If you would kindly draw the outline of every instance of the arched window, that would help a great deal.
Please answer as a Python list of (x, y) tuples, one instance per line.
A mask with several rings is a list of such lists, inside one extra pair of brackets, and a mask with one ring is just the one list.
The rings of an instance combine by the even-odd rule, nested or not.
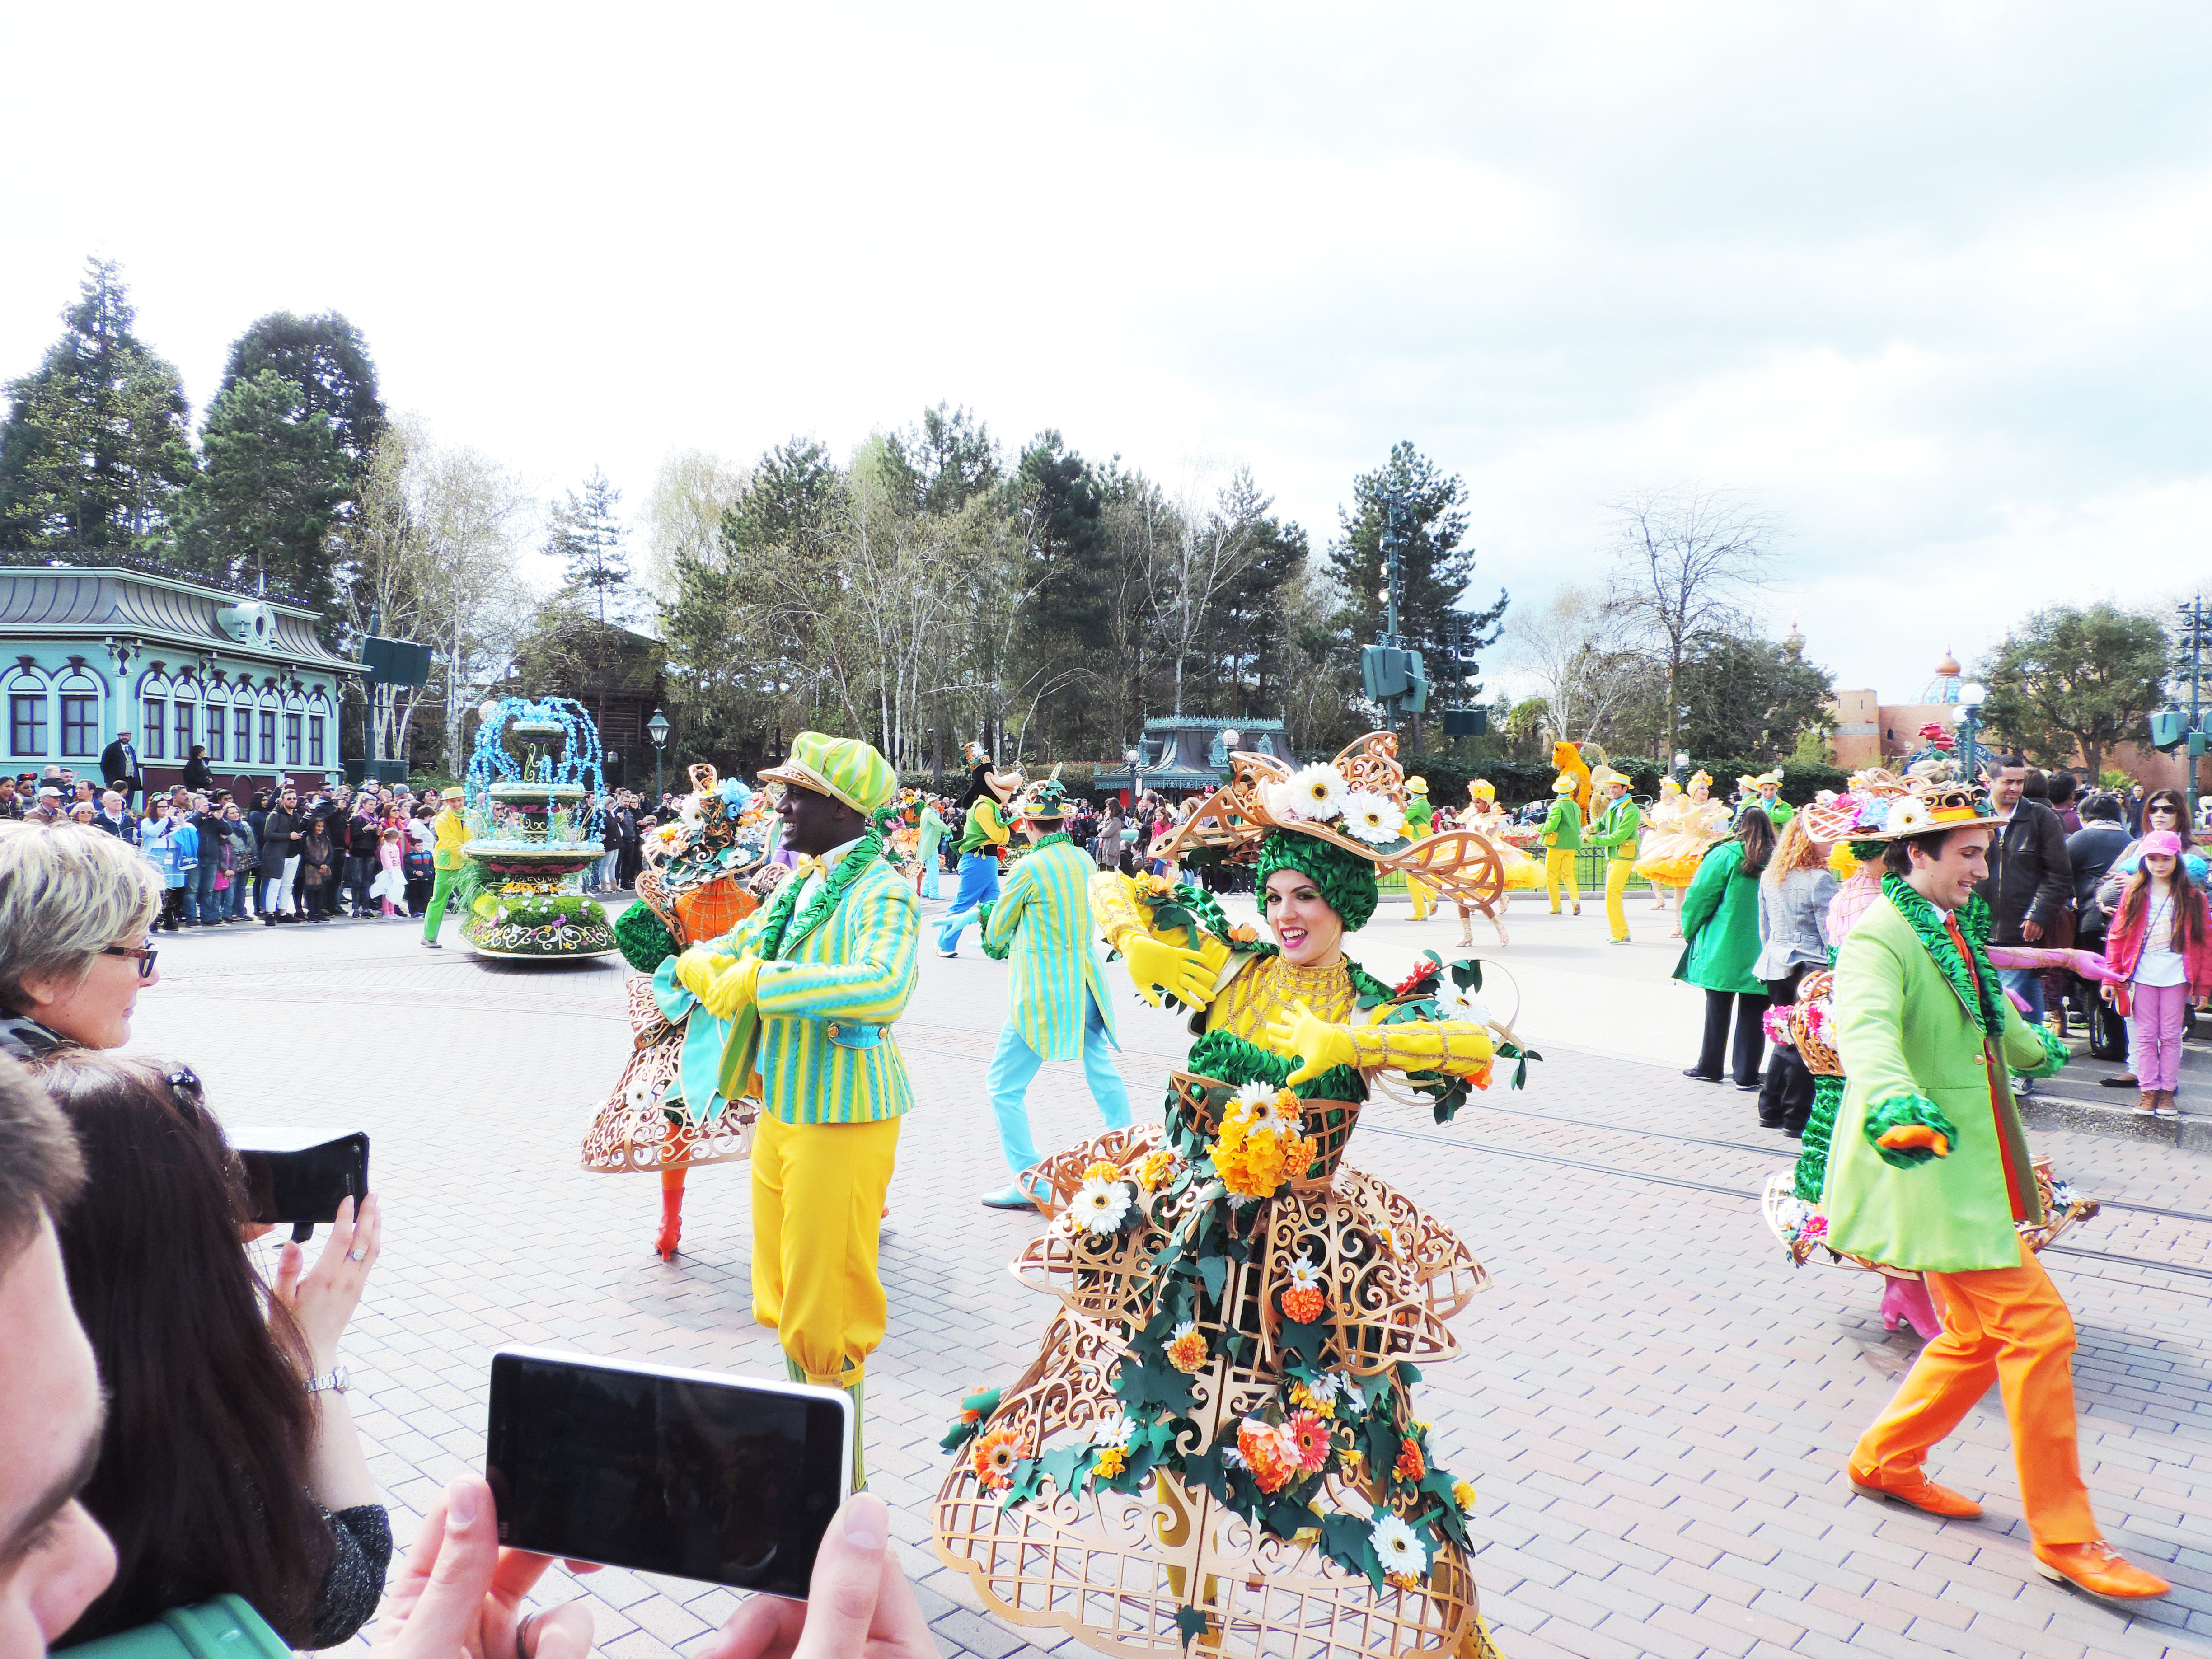
[(142, 719), (137, 745), (142, 759), (161, 760), (167, 757), (166, 738), (169, 700), (173, 686), (166, 676), (150, 672), (141, 679), (138, 694)]
[(210, 684), (204, 690), (204, 735), (203, 740), (206, 744), (209, 762), (215, 764), (226, 763), (230, 689), (222, 684)]
[(285, 697), (283, 703), (283, 763), (288, 769), (304, 766), (304, 726), (307, 708), (306, 698), (295, 693)]
[(198, 736), (200, 707), (204, 687), (197, 677), (180, 673), (173, 690), (173, 738), (170, 751), (179, 763), (189, 760), (193, 745), (201, 740)]
[(12, 669), (6, 677), (10, 756), (16, 758), (43, 759), (49, 754), (50, 732), (49, 686), (45, 674), (27, 664)]
[(55, 687), (60, 738), (60, 754), (63, 759), (96, 759), (102, 746), (102, 705), (106, 686), (101, 678), (80, 665), (72, 665), (58, 677)]
[(282, 696), (273, 686), (262, 690), (258, 709), (259, 764), (265, 768), (275, 768), (278, 763), (277, 731), (279, 713), (282, 707)]
[(307, 766), (312, 769), (321, 770), (329, 763), (327, 736), (331, 728), (331, 712), (329, 701), (319, 690), (308, 700), (306, 711), (307, 720)]

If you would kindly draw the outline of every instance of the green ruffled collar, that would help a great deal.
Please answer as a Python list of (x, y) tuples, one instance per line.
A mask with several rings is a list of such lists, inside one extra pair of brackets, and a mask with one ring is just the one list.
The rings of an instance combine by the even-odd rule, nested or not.
[(1984, 919), (1972, 912), (1973, 900), (1959, 914), (1960, 933), (1974, 957), (1972, 973), (1944, 924), (1943, 913), (1898, 876), (1888, 873), (1882, 880), (1882, 892), (1911, 927), (1984, 1036), (2001, 1036), (2005, 1028), (2002, 994), (1996, 973), (1985, 953), (1985, 927), (1976, 925)]

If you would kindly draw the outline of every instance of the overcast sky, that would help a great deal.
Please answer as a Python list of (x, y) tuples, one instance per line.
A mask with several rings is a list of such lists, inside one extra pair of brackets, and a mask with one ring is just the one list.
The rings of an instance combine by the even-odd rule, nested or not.
[(794, 432), (842, 452), (941, 398), (972, 406), (1010, 443), (1048, 425), (1100, 460), (1115, 453), (1170, 483), (1243, 462), (1322, 545), (1353, 477), (1408, 437), (1468, 481), (1480, 599), (1502, 584), (1528, 600), (1602, 570), (1607, 500), (1687, 482), (1742, 490), (1782, 521), (1771, 629), (1798, 611), (1813, 654), (1847, 684), (1913, 694), (1948, 638), (1969, 662), (2026, 609), (2106, 594), (2133, 604), (2208, 574), (2207, 283), (2212, 283), (2211, 9), (2199, 4), (1513, 5), (479, 7), (439, 5), (137, 7), (11, 6), (0, 14), (6, 213), (0, 246), (0, 377), (33, 368), (94, 250), (123, 261), (148, 342), (179, 365), (199, 418), (233, 337), (263, 312), (341, 310), (367, 333), (389, 405), (501, 459), (547, 494), (602, 465), (638, 509), (664, 454), (692, 447), (744, 460)]

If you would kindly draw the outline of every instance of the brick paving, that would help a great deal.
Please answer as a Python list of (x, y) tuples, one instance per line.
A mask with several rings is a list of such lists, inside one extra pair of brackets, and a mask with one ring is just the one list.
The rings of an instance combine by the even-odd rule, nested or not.
[[(1425, 1369), (1421, 1395), (1450, 1465), (1476, 1478), (1482, 1604), (1508, 1656), (2083, 1656), (2212, 1655), (2212, 1280), (2171, 1269), (2212, 1270), (2212, 1222), (2114, 1209), (2066, 1241), (2093, 1254), (2046, 1258), (2079, 1322), (2082, 1465), (2108, 1535), (2177, 1582), (2173, 1597), (2126, 1614), (2044, 1582), (2032, 1570), (2002, 1415), (1994, 1392), (1935, 1457), (1937, 1477), (1987, 1498), (1984, 1522), (1948, 1524), (1851, 1495), (1842, 1460), (1916, 1352), (1910, 1335), (1884, 1335), (1865, 1275), (1785, 1264), (1753, 1199), (1786, 1143), (1753, 1127), (1748, 1097), (1685, 1080), (1671, 1052), (1634, 1060), (1579, 1050), (1554, 1029), (1531, 1032), (1548, 1056), (1523, 1095), (1495, 1090), (1442, 1130), (1416, 1110), (1376, 1103), (1352, 1157), (1419, 1197), (1468, 1237), (1496, 1282), (1454, 1322), (1464, 1353)], [(748, 1313), (746, 1189), (742, 1165), (694, 1174), (683, 1255), (666, 1266), (651, 1251), (656, 1183), (581, 1171), (577, 1146), (627, 1048), (619, 961), (531, 970), (420, 950), (410, 929), (370, 923), (183, 936), (163, 950), (167, 982), (141, 1000), (135, 1048), (189, 1059), (229, 1120), (368, 1128), (386, 1217), (385, 1253), (347, 1344), (357, 1414), (402, 1539), (445, 1479), (480, 1464), (489, 1352), (527, 1342), (778, 1376), (777, 1349)], [(920, 1105), (906, 1127), (883, 1258), (892, 1322), (870, 1376), (869, 1462), (944, 1650), (1000, 1659), (1087, 1649), (982, 1615), (965, 1576), (939, 1565), (927, 1547), (927, 1507), (945, 1466), (934, 1441), (968, 1388), (1011, 1378), (1030, 1357), (1051, 1309), (1005, 1272), (1035, 1221), (980, 1208), (975, 1194), (1004, 1180), (980, 1079), (1004, 1009), (1005, 972), (974, 953), (951, 963), (930, 956), (902, 1035)], [(547, 1589), (592, 1603), (602, 1650), (624, 1659), (691, 1653), (735, 1604), (729, 1591), (612, 1571)], [(2107, 1199), (2212, 1218), (2212, 1156), (2142, 1141), (2046, 1129), (2036, 1139), (2084, 1188)], [(1124, 1002), (1122, 1070), (1139, 1103), (1155, 1100), (1184, 1039), (1167, 1016)], [(1077, 1066), (1048, 1066), (1030, 1094), (1040, 1145), (1067, 1144), (1096, 1124)], [(1385, 974), (1452, 933), (1377, 923), (1362, 959)], [(1601, 958), (1628, 994), (1656, 999), (1672, 956), (1655, 949)], [(1565, 936), (1518, 912), (1507, 963), (1532, 964)]]

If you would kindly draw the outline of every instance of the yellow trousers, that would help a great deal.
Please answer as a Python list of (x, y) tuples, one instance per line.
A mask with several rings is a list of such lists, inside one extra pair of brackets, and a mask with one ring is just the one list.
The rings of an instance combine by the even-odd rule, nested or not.
[(1418, 921), (1425, 919), (1433, 911), (1435, 905), (1434, 890), (1417, 877), (1408, 874), (1406, 878), (1413, 908), (1413, 919)]
[(1852, 1477), (1880, 1485), (1905, 1484), (1921, 1471), (1927, 1449), (1951, 1433), (1995, 1381), (2012, 1434), (2025, 1517), (2034, 1542), (2048, 1547), (2089, 1542), (2100, 1537), (2079, 1471), (2075, 1406), (2070, 1374), (2075, 1334), (2068, 1309), (2036, 1256), (2023, 1243), (2019, 1267), (1923, 1275), (1943, 1328), (1924, 1348), (1888, 1406), (1857, 1443), (1848, 1464)]
[(887, 1303), (877, 1269), (881, 1212), (895, 1165), (900, 1119), (839, 1125), (789, 1124), (765, 1112), (759, 1119), (752, 1158), (752, 1285), (755, 1318), (779, 1333), (782, 1346), (810, 1382), (834, 1387), (851, 1385), (886, 1332)]
[(1579, 894), (1576, 878), (1577, 849), (1554, 848), (1547, 851), (1545, 858), (1545, 874), (1552, 915), (1559, 913), (1561, 887), (1564, 883), (1570, 902), (1578, 908)]
[(1631, 860), (1614, 859), (1607, 861), (1605, 887), (1605, 903), (1613, 938), (1617, 941), (1629, 939), (1623, 903), (1623, 897), (1632, 869)]

